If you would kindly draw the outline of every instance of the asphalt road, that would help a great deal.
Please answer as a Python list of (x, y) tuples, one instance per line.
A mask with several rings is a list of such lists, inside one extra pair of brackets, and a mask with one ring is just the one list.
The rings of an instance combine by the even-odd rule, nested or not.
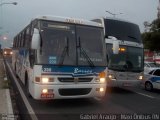
[[(26, 94), (26, 89), (17, 77), (17, 80), (21, 87), (26, 97), (36, 116), (39, 120), (79, 120), (84, 120), (82, 119), (89, 120), (94, 120), (99, 119), (106, 120), (115, 119), (119, 120), (138, 119), (143, 120), (141, 119), (151, 120), (149, 119), (158, 120), (160, 119), (160, 92), (159, 90), (155, 90), (152, 92), (145, 91), (143, 88), (139, 87), (121, 89), (119, 88), (107, 88), (107, 90), (105, 98), (103, 101), (99, 102), (93, 99), (77, 99), (61, 100), (39, 101), (33, 99), (28, 97)], [(16, 102), (18, 106), (21, 119), (32, 119), (32, 117), (28, 117), (27, 114), (28, 111), (22, 98), (13, 79), (13, 77), (10, 73), (10, 77), (12, 81), (13, 88), (16, 94)], [(8, 58), (7, 61), (9, 60), (9, 64), (10, 66), (10, 61)]]

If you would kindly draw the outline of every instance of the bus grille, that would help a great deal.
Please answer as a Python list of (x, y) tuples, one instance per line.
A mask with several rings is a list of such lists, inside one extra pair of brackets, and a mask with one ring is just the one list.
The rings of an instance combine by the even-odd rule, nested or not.
[(68, 78), (69, 77), (63, 78), (65, 77), (60, 77), (57, 79), (61, 82), (91, 82), (93, 78), (77, 78), (77, 79), (72, 77)]
[(91, 90), (91, 88), (71, 88), (67, 89), (59, 89), (59, 94), (63, 96), (69, 96), (80, 95), (84, 95), (88, 94)]

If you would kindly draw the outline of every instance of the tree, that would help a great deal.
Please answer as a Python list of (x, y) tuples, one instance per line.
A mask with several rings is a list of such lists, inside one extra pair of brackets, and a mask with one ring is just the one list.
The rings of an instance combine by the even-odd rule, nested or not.
[[(145, 21), (144, 24), (145, 26), (146, 24), (145, 29), (147, 29), (148, 29), (149, 26), (149, 31), (148, 32), (145, 30), (144, 34), (143, 32), (142, 35), (142, 39), (144, 44), (144, 48), (147, 49), (151, 50), (152, 51), (160, 51), (160, 19), (155, 19), (157, 20), (152, 20), (154, 21), (150, 24), (147, 23), (147, 25)], [(148, 24), (148, 27), (147, 26)]]

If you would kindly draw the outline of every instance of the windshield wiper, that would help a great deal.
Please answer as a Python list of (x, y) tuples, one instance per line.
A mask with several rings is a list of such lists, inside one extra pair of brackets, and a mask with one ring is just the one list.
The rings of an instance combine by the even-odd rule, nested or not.
[(95, 67), (94, 63), (92, 61), (89, 56), (88, 56), (86, 52), (83, 48), (82, 46), (81, 48), (81, 41), (79, 36), (78, 40), (79, 44), (78, 42), (79, 45), (77, 46), (80, 50), (80, 52), (82, 52), (84, 56), (87, 60), (87, 61), (91, 67)]
[(131, 36), (127, 36), (132, 39), (136, 39), (138, 38)]
[(70, 38), (66, 37), (65, 42), (66, 45), (65, 46), (60, 57), (59, 64), (59, 65), (63, 65), (64, 60), (67, 53), (67, 56), (69, 56), (69, 39)]

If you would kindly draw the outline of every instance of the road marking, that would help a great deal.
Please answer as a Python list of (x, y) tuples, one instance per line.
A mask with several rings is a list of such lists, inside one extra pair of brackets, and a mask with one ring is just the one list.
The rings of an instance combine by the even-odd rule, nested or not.
[(32, 120), (38, 120), (38, 119), (33, 109), (29, 103), (20, 85), (16, 79), (15, 75), (14, 74), (11, 69), (10, 65), (9, 65), (7, 61), (6, 63), (9, 69), (16, 84), (21, 95), (26, 107), (27, 107), (27, 109)]
[(140, 95), (154, 99), (155, 97), (142, 93), (138, 92), (134, 92)]

